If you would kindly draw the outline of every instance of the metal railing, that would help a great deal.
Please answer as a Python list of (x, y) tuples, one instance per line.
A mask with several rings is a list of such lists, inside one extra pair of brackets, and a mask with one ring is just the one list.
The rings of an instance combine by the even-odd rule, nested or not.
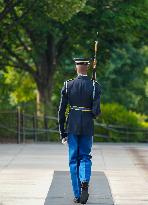
[[(19, 144), (20, 143), (31, 142), (48, 141), (59, 140), (58, 121), (57, 117), (49, 116), (40, 117), (35, 114), (31, 114), (25, 113), (18, 108), (16, 111), (0, 111), (0, 141), (3, 142), (14, 142)], [(131, 142), (130, 141), (148, 142), (148, 129), (144, 128), (127, 127), (118, 125), (114, 125), (102, 123), (97, 123), (99, 122), (95, 121), (95, 133), (94, 137), (98, 138), (98, 137), (103, 139), (103, 141), (118, 141), (119, 138), (120, 140), (121, 141)]]

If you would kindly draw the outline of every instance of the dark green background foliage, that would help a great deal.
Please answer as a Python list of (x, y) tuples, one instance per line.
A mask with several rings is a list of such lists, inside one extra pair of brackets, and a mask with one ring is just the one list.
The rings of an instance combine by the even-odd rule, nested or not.
[[(148, 119), (148, 69), (147, 65), (148, 53), (147, 39), (148, 23), (148, 16), (147, 14), (148, 4), (146, 0), (125, 1), (107, 0), (76, 0), (72, 1), (68, 0), (38, 0), (6, 1), (0, 0), (0, 99), (0, 110), (15, 110), (19, 105), (24, 112), (32, 113), (36, 113), (38, 109), (44, 115), (50, 115), (57, 116), (60, 97), (60, 91), (64, 81), (68, 79), (76, 76), (73, 63), (72, 58), (81, 56), (90, 57), (94, 57), (94, 42), (96, 39), (96, 33), (99, 32), (99, 47), (97, 57), (97, 79), (102, 86), (102, 94), (101, 98), (102, 106), (102, 114), (96, 122), (124, 126), (131, 128), (146, 128)], [(118, 141), (122, 140), (124, 129), (119, 132), (112, 130), (108, 130), (101, 127), (96, 127), (96, 133), (104, 134), (106, 136), (110, 136), (110, 140)], [(132, 141), (141, 139), (146, 135), (136, 131), (136, 134), (129, 134)], [(1, 116), (0, 121), (2, 122), (6, 119)], [(89, 73), (90, 77), (92, 71), (90, 67)]]

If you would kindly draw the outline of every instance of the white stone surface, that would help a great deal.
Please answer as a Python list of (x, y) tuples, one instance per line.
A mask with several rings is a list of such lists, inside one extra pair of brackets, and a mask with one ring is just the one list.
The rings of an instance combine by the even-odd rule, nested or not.
[[(51, 143), (49, 144), (0, 144), (0, 205), (43, 205), (51, 183), (54, 171), (55, 170), (69, 170), (68, 163), (68, 147), (61, 144)], [(148, 144), (126, 144), (122, 143), (118, 144), (110, 143), (97, 143), (93, 145), (92, 155), (93, 164), (92, 171), (103, 171), (107, 177), (109, 182), (115, 205), (148, 205)]]

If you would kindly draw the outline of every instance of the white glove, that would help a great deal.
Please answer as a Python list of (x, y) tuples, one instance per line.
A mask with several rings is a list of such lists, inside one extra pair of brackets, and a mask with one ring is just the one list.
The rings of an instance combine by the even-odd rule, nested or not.
[(67, 137), (66, 137), (62, 139), (62, 144), (66, 145), (67, 143)]

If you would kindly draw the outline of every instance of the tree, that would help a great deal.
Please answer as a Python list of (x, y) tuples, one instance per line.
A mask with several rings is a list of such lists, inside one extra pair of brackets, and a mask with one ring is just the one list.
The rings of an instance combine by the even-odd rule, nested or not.
[[(147, 1), (126, 1), (104, 0), (86, 1), (76, 1), (62, 0), (49, 1), (45, 0), (41, 1), (37, 0), (37, 2), (24, 0), (18, 5), (12, 9), (8, 16), (6, 15), (1, 24), (0, 30), (2, 42), (1, 41), (0, 61), (1, 67), (6, 65), (13, 67), (17, 70), (22, 69), (30, 74), (36, 83), (39, 93), (39, 98), (43, 105), (45, 112), (49, 109), (49, 100), (51, 96), (58, 101), (60, 97), (55, 95), (59, 94), (59, 90), (53, 93), (51, 88), (57, 86), (61, 88), (64, 79), (70, 77), (68, 72), (73, 69), (72, 57), (81, 56), (93, 56), (93, 48), (97, 30), (99, 33), (99, 48), (97, 74), (99, 80), (103, 86), (103, 101), (117, 101), (123, 104), (128, 108), (139, 109), (140, 100), (145, 88), (143, 83), (140, 83), (141, 89), (137, 87), (140, 81), (146, 82), (146, 76), (144, 73), (146, 55), (142, 52), (146, 40), (147, 32), (147, 12), (146, 14)], [(17, 26), (11, 26), (11, 33), (7, 31), (7, 26), (16, 22), (19, 19)], [(136, 81), (140, 75), (140, 78), (135, 85), (131, 83), (129, 91), (129, 80), (132, 75), (132, 81)], [(122, 90), (126, 91), (127, 97), (122, 101), (123, 97)], [(112, 91), (118, 86), (118, 93), (116, 94)], [(142, 113), (146, 108), (145, 102), (143, 103)], [(26, 17), (25, 11), (29, 11)], [(135, 63), (131, 62), (136, 58)], [(53, 79), (57, 79), (56, 83)], [(63, 69), (63, 72), (59, 69)], [(134, 73), (131, 73), (134, 69)]]
[[(103, 102), (119, 102), (129, 109), (136, 110), (143, 113), (147, 111), (146, 101), (147, 95), (145, 91), (146, 87), (147, 75), (144, 74), (146, 68), (147, 50), (145, 44), (146, 44), (147, 28), (147, 23), (148, 16), (145, 8), (148, 6), (146, 1), (122, 1), (118, 2), (113, 0), (101, 1), (88, 1), (89, 5), (95, 9), (88, 14), (80, 13), (72, 18), (67, 24), (67, 28), (70, 32), (71, 44), (69, 45), (72, 51), (74, 56), (80, 56), (82, 53), (87, 56), (93, 56), (94, 51), (92, 50), (97, 31), (99, 32), (99, 52), (97, 56), (98, 57), (97, 74), (98, 79), (102, 85), (103, 89)], [(66, 52), (65, 55), (65, 59), (64, 64), (66, 65), (67, 61), (67, 57), (71, 58), (70, 53)]]
[[(63, 51), (65, 45), (67, 40), (68, 40), (68, 36), (63, 29), (64, 24), (69, 20), (76, 14), (85, 8), (86, 0), (73, 0), (75, 1), (64, 0), (60, 1), (60, 0), (49, 1), (45, 0), (40, 1), (38, 0), (34, 2), (33, 0), (29, 1), (25, 0), (20, 3), (21, 4), (12, 7), (10, 12), (5, 15), (1, 24), (1, 28), (0, 33), (2, 38), (0, 55), (1, 53), (0, 61), (1, 67), (10, 66), (16, 69), (21, 69), (29, 73), (33, 78), (36, 83), (39, 92), (39, 102), (42, 107), (42, 112), (46, 113), (48, 112), (51, 93), (53, 82), (53, 76), (55, 72), (57, 64)], [(6, 33), (7, 27), (5, 24), (9, 24), (13, 25), (13, 22), (15, 26), (11, 27), (11, 32)], [(20, 19), (20, 15), (24, 15), (27, 9), (28, 13), (24, 18)], [(19, 23), (15, 24), (18, 20), (19, 19)], [(7, 36), (3, 35), (7, 33)], [(5, 5), (3, 3), (3, 8)]]

